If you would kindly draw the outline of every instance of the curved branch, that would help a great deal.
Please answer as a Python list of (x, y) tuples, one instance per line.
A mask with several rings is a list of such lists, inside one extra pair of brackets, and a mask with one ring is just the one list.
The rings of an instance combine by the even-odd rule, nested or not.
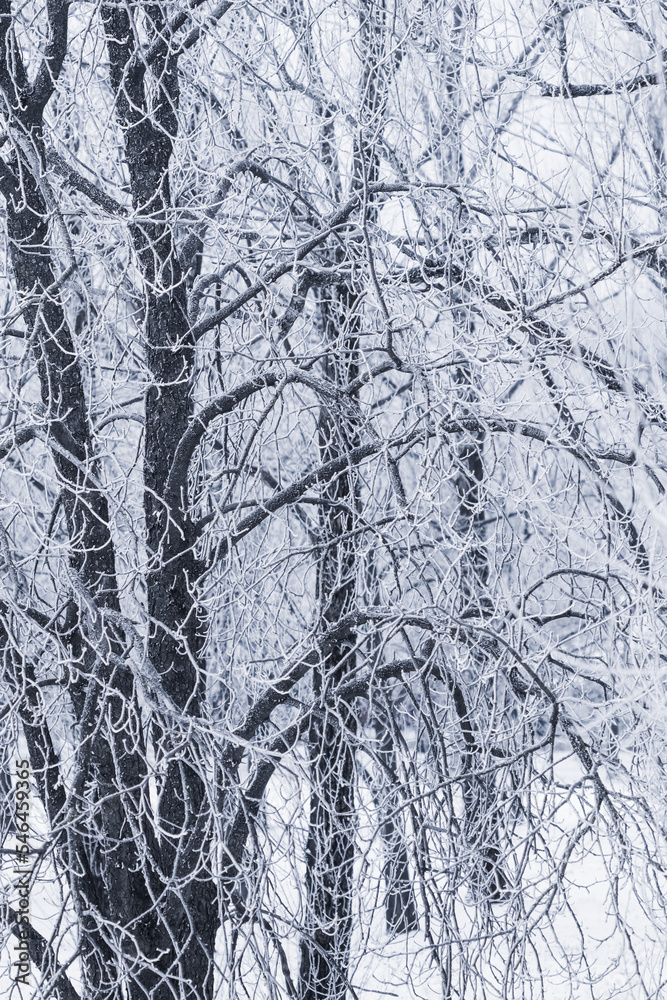
[(181, 439), (175, 452), (165, 489), (165, 496), (173, 501), (177, 499), (178, 490), (187, 480), (188, 467), (194, 453), (212, 421), (218, 417), (230, 412), (242, 402), (261, 390), (274, 387), (283, 379), (289, 382), (297, 379), (299, 373), (295, 373), (281, 376), (276, 373), (266, 373), (255, 377), (242, 384), (232, 391), (215, 398), (194, 417), (188, 429)]
[[(248, 302), (266, 290), (267, 286), (273, 283), (286, 274), (294, 270), (296, 265), (324, 242), (342, 225), (346, 223), (351, 215), (362, 204), (363, 192), (357, 192), (336, 212), (326, 220), (326, 228), (303, 243), (293, 248), (289, 260), (271, 267), (263, 276), (226, 306), (201, 320), (193, 326), (191, 331), (193, 338), (197, 339), (207, 332), (227, 319)], [(393, 194), (408, 193), (415, 189), (433, 189), (453, 191), (455, 186), (441, 183), (391, 183), (380, 182), (367, 185), (367, 194)]]
[[(275, 494), (264, 502), (261, 509), (255, 511), (240, 522), (235, 533), (225, 538), (219, 543), (207, 569), (210, 569), (214, 562), (225, 557), (234, 546), (272, 514), (284, 507), (296, 503), (306, 491), (319, 483), (327, 482), (336, 475), (359, 464), (367, 458), (383, 450), (389, 443), (377, 440), (349, 451), (322, 465), (301, 479)], [(410, 437), (391, 441), (393, 445), (406, 444), (420, 438), (422, 434), (414, 433)]]
[[(490, 306), (506, 315), (511, 315), (528, 335), (531, 344), (549, 343), (561, 346), (568, 351), (568, 357), (583, 364), (602, 384), (607, 390), (628, 396), (631, 388), (648, 421), (667, 425), (667, 410), (657, 400), (653, 399), (642, 383), (634, 376), (629, 376), (625, 385), (612, 365), (594, 350), (573, 342), (565, 332), (547, 320), (537, 318), (533, 311), (527, 315), (521, 305), (489, 284), (468, 279), (462, 270), (448, 260), (435, 260), (427, 258), (418, 265), (401, 274), (389, 275), (394, 280), (404, 280), (411, 284), (424, 283), (428, 286), (434, 285), (437, 278), (447, 277), (450, 281), (459, 285), (470, 296), (482, 295), (482, 303), (472, 302), (473, 307)], [(665, 242), (665, 238), (634, 246), (631, 254), (624, 255), (623, 263), (639, 259), (650, 262), (660, 248)], [(544, 303), (535, 308), (544, 309)], [(550, 301), (549, 305), (555, 304), (555, 299)]]
[[(182, 11), (174, 17), (170, 23), (161, 31), (159, 37), (146, 49), (137, 51), (128, 65), (128, 72), (143, 72), (156, 61), (168, 55), (179, 55), (193, 46), (200, 37), (206, 24), (198, 25), (191, 30), (182, 43), (171, 48), (172, 38), (187, 22), (191, 17), (193, 12), (204, 4), (207, 0), (191, 0), (187, 9)], [(228, 0), (222, 0), (205, 17), (205, 22), (212, 25), (223, 16), (234, 5)]]
[[(623, 452), (613, 448), (602, 452), (592, 452), (588, 454), (570, 442), (555, 436), (536, 425), (515, 420), (507, 420), (492, 418), (482, 420), (472, 417), (464, 417), (443, 423), (442, 430), (446, 433), (456, 433), (466, 431), (487, 431), (514, 434), (532, 439), (548, 445), (556, 445), (562, 447), (584, 462), (591, 461), (589, 459), (615, 461), (630, 467), (643, 468), (637, 460), (637, 456), (632, 452)], [(665, 495), (665, 488), (659, 480), (652, 475), (652, 479), (661, 495)]]
[[(434, 625), (429, 619), (417, 614), (405, 614), (396, 609), (373, 607), (354, 610), (321, 634), (314, 647), (288, 667), (257, 700), (246, 715), (243, 721), (233, 732), (223, 758), (227, 766), (238, 764), (243, 754), (245, 745), (269, 719), (274, 709), (285, 701), (296, 684), (333, 648), (346, 638), (354, 635), (359, 627), (374, 621), (380, 627), (393, 621), (430, 631), (434, 631)], [(346, 692), (348, 697), (357, 697), (357, 684), (367, 687), (374, 678), (397, 676), (405, 668), (406, 661), (397, 661), (374, 672), (372, 677), (350, 682), (338, 690)]]
[(126, 218), (129, 210), (119, 202), (84, 177), (53, 149), (49, 149), (46, 154), (46, 162), (69, 186), (82, 194), (99, 207), (113, 217)]
[(642, 468), (650, 477), (661, 495), (665, 495), (665, 488), (656, 475), (650, 470), (638, 465), (635, 455), (612, 451), (586, 454), (573, 442), (555, 438), (540, 428), (530, 424), (524, 424), (518, 421), (494, 419), (480, 421), (475, 418), (465, 418), (444, 423), (441, 429), (446, 433), (455, 433), (465, 430), (485, 430), (511, 434), (515, 433), (548, 444), (554, 444), (564, 448), (585, 464), (604, 484), (604, 488), (601, 492), (612, 511), (613, 516), (625, 534), (629, 546), (633, 553), (637, 569), (646, 576), (650, 569), (648, 555), (629, 513), (611, 490), (598, 465), (598, 460), (614, 460), (630, 466)]
[(0, 441), (0, 460), (5, 458), (16, 448), (33, 440), (39, 435), (40, 431), (38, 427), (32, 425), (28, 425), (15, 431)]
[[(174, 505), (178, 500), (178, 491), (185, 486), (189, 465), (193, 455), (213, 420), (229, 412), (256, 393), (277, 386), (281, 388), (294, 383), (301, 383), (321, 396), (337, 400), (345, 410), (348, 417), (360, 415), (350, 397), (358, 379), (351, 387), (339, 388), (324, 378), (315, 376), (302, 369), (293, 368), (282, 373), (268, 372), (254, 377), (238, 386), (235, 390), (216, 397), (192, 418), (189, 428), (180, 440), (173, 459), (165, 490), (165, 497)], [(363, 381), (367, 381), (376, 373), (373, 369)], [(380, 366), (381, 371), (385, 370), (384, 366)]]

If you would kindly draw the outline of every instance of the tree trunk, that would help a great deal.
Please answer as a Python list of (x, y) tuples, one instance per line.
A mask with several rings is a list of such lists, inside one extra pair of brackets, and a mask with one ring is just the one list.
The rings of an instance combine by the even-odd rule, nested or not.
[[(356, 726), (348, 706), (340, 703), (335, 712), (328, 706), (312, 723), (309, 735), (311, 778), (310, 817), (306, 856), (306, 920), (302, 941), (298, 990), (300, 1000), (342, 1000), (347, 991), (353, 899), (353, 868), (355, 848), (354, 755), (349, 739)], [(349, 535), (355, 522), (355, 477), (350, 469), (325, 485), (321, 491), (320, 521), (321, 535), (326, 544), (318, 569), (318, 596), (323, 630), (337, 623), (354, 608), (356, 595), (355, 542)], [(325, 339), (330, 351), (325, 366), (326, 377), (342, 386), (357, 376), (357, 350), (358, 298), (347, 287), (322, 296), (321, 306)], [(334, 403), (321, 406), (318, 430), (320, 463), (326, 463), (358, 445), (357, 433), (344, 413), (337, 412)], [(354, 633), (335, 644), (322, 663), (313, 672), (314, 697), (323, 699), (355, 666)]]
[[(397, 774), (397, 758), (390, 714), (393, 710), (393, 705), (388, 695), (385, 704), (381, 706), (374, 699), (374, 713), (371, 721), (374, 729), (377, 746), (375, 752), (379, 765), (377, 777), (370, 776), (371, 788), (376, 809), (380, 819), (380, 828), (385, 858), (383, 872), (385, 887), (384, 907), (386, 927), (390, 934), (408, 933), (419, 929), (419, 920), (405, 836), (402, 803), (393, 786), (392, 777)], [(375, 554), (372, 550), (367, 553), (368, 565), (366, 577), (370, 603), (377, 607), (380, 603), (379, 584)], [(379, 636), (375, 633), (369, 637), (367, 649), (369, 662), (374, 666), (377, 661), (377, 653), (379, 646)]]
[[(376, 803), (381, 816), (380, 830), (385, 852), (384, 874), (385, 886), (385, 915), (387, 930), (394, 934), (408, 933), (419, 929), (419, 922), (406, 843), (399, 796), (395, 795), (388, 780), (380, 780), (375, 791)], [(396, 754), (389, 721), (377, 709), (373, 722), (378, 743), (377, 755), (385, 771), (385, 775), (396, 773)]]
[[(25, 309), (26, 322), (33, 331), (33, 344), (47, 426), (55, 443), (51, 455), (63, 488), (62, 499), (70, 542), (70, 567), (76, 579), (74, 602), (70, 604), (67, 629), (72, 658), (70, 691), (80, 731), (77, 758), (80, 770), (72, 806), (75, 813), (83, 801), (83, 780), (92, 784), (91, 796), (98, 804), (101, 844), (92, 848), (84, 825), (73, 818), (67, 847), (61, 843), (83, 929), (82, 956), (87, 981), (99, 996), (116, 996), (118, 988), (117, 976), (113, 974), (113, 947), (103, 925), (137, 919), (151, 904), (145, 889), (133, 876), (140, 862), (133, 835), (142, 808), (136, 791), (145, 775), (142, 739), (132, 675), (116, 658), (121, 649), (121, 636), (112, 629), (104, 638), (100, 616), (104, 611), (119, 612), (107, 499), (101, 489), (88, 420), (88, 411), (76, 349), (67, 322), (51, 260), (48, 224), (49, 211), (39, 178), (44, 155), (40, 123), (19, 118), (18, 127), (23, 131), (26, 153), (3, 167), (1, 184), (7, 210), (7, 226), (13, 270), (19, 294), (40, 295), (40, 304)], [(43, 799), (53, 830), (63, 823), (64, 796), (47, 796), (46, 760), (53, 769), (57, 760), (45, 726), (31, 726), (30, 719), (38, 707), (39, 698), (31, 705), (31, 689), (36, 697), (38, 688), (27, 684), (22, 713), (34, 773), (44, 789)], [(102, 684), (107, 688), (105, 712), (111, 728), (98, 729), (95, 708)], [(17, 690), (26, 685), (28, 665), (14, 655)], [(102, 880), (92, 873), (95, 866), (102, 868)]]
[[(102, 10), (118, 121), (122, 131), (134, 207), (143, 219), (131, 226), (131, 234), (145, 285), (146, 315), (146, 362), (152, 378), (145, 405), (144, 507), (150, 568), (147, 578), (150, 662), (160, 676), (165, 692), (186, 718), (201, 716), (205, 696), (203, 646), (205, 623), (193, 591), (201, 570), (193, 553), (192, 525), (187, 514), (187, 475), (170, 491), (168, 483), (176, 450), (190, 423), (194, 346), (188, 323), (185, 287), (169, 221), (170, 204), (169, 165), (177, 132), (178, 60), (166, 42), (151, 65), (153, 94), (148, 98), (144, 64), (137, 61), (134, 29), (126, 8), (107, 4)], [(215, 940), (218, 925), (216, 891), (211, 869), (212, 806), (191, 739), (155, 722), (152, 734), (160, 785), (157, 817), (160, 837), (157, 865), (164, 879), (159, 908), (162, 932), (171, 943), (155, 969), (166, 978), (153, 989), (155, 1000), (185, 989), (185, 996), (204, 1000), (212, 996)], [(161, 9), (156, 5), (145, 8), (146, 27), (152, 44), (157, 45), (168, 29)]]
[[(483, 743), (460, 686), (450, 681), (456, 710), (464, 739), (465, 749), (462, 755), (462, 783), (464, 803), (463, 841), (462, 850), (470, 859), (470, 877), (473, 890), (480, 899), (494, 901), (502, 899), (507, 886), (507, 879), (500, 862), (498, 799), (493, 775), (475, 773), (488, 768), (488, 756), (483, 753)], [(462, 554), (460, 566), (460, 614), (473, 613), (485, 618), (492, 610), (488, 593), (489, 567), (484, 537), (483, 483), (484, 479), (484, 432), (475, 432), (469, 441), (459, 447), (457, 454), (458, 471), (454, 481), (459, 499), (457, 529), (462, 541)], [(468, 403), (474, 403), (475, 395), (468, 369), (460, 366), (455, 376)], [(479, 670), (485, 670), (486, 656), (476, 650), (473, 654)]]

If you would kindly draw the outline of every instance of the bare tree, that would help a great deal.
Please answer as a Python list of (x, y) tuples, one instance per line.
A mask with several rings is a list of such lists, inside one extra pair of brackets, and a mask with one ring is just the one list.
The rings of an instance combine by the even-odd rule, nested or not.
[[(134, 2), (10, 4), (0, 8), (0, 192), (4, 198), (0, 474), (3, 856), (11, 862), (16, 825), (9, 775), (14, 754), (30, 759), (32, 846), (30, 951), (35, 995), (133, 1000), (251, 996), (339, 1000), (367, 989), (410, 996), (437, 989), (443, 997), (532, 997), (537, 982), (563, 996), (610, 994), (611, 972), (636, 996), (659, 996), (665, 971), (649, 949), (665, 933), (664, 536), (664, 173), (665, 29), (661, 9), (647, 3), (530, 5), (356, 0), (344, 3)], [(2, 902), (7, 945), (21, 933), (9, 863)], [(597, 891), (593, 917), (584, 896)]]

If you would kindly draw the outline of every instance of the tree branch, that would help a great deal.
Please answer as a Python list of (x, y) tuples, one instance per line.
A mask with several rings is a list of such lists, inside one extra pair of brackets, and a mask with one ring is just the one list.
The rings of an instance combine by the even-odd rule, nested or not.
[(530, 81), (539, 85), (541, 97), (560, 97), (568, 99), (588, 98), (602, 96), (607, 96), (620, 93), (631, 93), (661, 83), (660, 78), (656, 73), (639, 75), (632, 80), (613, 83), (581, 84), (554, 85), (535, 81)]
[[(272, 267), (258, 280), (226, 306), (201, 320), (192, 327), (192, 336), (196, 339), (226, 320), (245, 304), (265, 291), (267, 286), (272, 284), (287, 273), (295, 270), (295, 266), (329, 238), (339, 227), (347, 222), (354, 211), (362, 205), (363, 192), (359, 191), (350, 198), (347, 203), (325, 221), (326, 229), (290, 250), (290, 260)], [(392, 194), (409, 193), (415, 189), (456, 190), (455, 186), (442, 183), (395, 183), (380, 182), (368, 184), (367, 194)]]
[(126, 219), (129, 213), (126, 207), (82, 176), (78, 171), (67, 163), (65, 159), (53, 149), (48, 149), (46, 156), (47, 164), (71, 187), (79, 192), (110, 215)]
[(336, 475), (359, 464), (367, 458), (392, 445), (406, 444), (421, 437), (418, 432), (407, 437), (388, 442), (377, 440), (355, 448), (322, 465), (301, 479), (280, 491), (263, 502), (262, 508), (255, 511), (240, 522), (235, 533), (221, 540), (218, 545), (207, 569), (211, 568), (214, 563), (227, 555), (231, 548), (257, 527), (272, 514), (284, 507), (294, 503), (309, 489), (318, 483), (328, 482)]

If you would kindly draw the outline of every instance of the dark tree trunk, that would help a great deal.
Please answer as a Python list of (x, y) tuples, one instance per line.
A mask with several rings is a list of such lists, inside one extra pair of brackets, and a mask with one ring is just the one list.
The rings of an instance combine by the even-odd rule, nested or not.
[[(502, 900), (507, 886), (507, 879), (502, 867), (499, 828), (498, 798), (493, 775), (476, 773), (488, 769), (488, 756), (483, 753), (483, 739), (479, 738), (476, 725), (459, 685), (450, 682), (455, 704), (464, 739), (465, 749), (462, 755), (462, 782), (465, 811), (463, 827), (464, 851), (469, 855), (472, 887), (479, 898), (494, 901)], [(463, 553), (460, 570), (460, 614), (472, 613), (484, 618), (493, 611), (488, 592), (489, 566), (484, 534), (483, 484), (485, 475), (483, 451), (484, 445), (483, 431), (471, 434), (471, 440), (459, 447), (457, 455), (458, 470), (455, 481), (459, 502), (457, 529), (462, 541)], [(455, 375), (466, 400), (470, 405), (476, 400), (468, 369), (460, 367)], [(484, 670), (486, 663), (485, 653), (474, 652), (479, 670)]]
[[(300, 1000), (341, 1000), (347, 994), (352, 922), (355, 839), (354, 756), (348, 736), (354, 732), (354, 721), (348, 706), (340, 704), (335, 715), (328, 709), (312, 725), (310, 735), (311, 781), (310, 818), (306, 857), (306, 925), (302, 943), (298, 992)], [(367, 194), (367, 185), (379, 180), (379, 160), (375, 145), (383, 126), (392, 63), (386, 52), (384, 3), (370, 4), (363, 0), (360, 4), (361, 109), (362, 128), (353, 156), (353, 186), (363, 193), (363, 227), (375, 216)], [(335, 623), (355, 606), (357, 581), (355, 569), (356, 541), (351, 534), (355, 521), (356, 487), (351, 470), (323, 488), (320, 515), (321, 536), (326, 545), (317, 571), (323, 628)], [(324, 374), (341, 387), (357, 378), (363, 300), (351, 279), (320, 298), (325, 342), (329, 351)], [(335, 411), (332, 405), (321, 405), (318, 433), (321, 463), (335, 459), (359, 444), (358, 430), (344, 413)], [(355, 667), (354, 634), (331, 650), (321, 667), (313, 671), (313, 686), (316, 699), (341, 681)], [(320, 142), (323, 163), (329, 168), (331, 192), (339, 196), (341, 188), (330, 117), (323, 106)], [(347, 259), (339, 255), (336, 264), (353, 271), (361, 266), (374, 273), (374, 261), (366, 256), (366, 247), (354, 245)]]
[[(100, 996), (115, 996), (119, 985), (113, 970), (113, 950), (100, 924), (136, 918), (151, 904), (144, 888), (131, 877), (140, 862), (133, 836), (141, 806), (135, 792), (145, 774), (133, 679), (130, 671), (115, 659), (122, 648), (120, 635), (112, 628), (99, 643), (92, 637), (100, 632), (103, 611), (119, 612), (114, 555), (107, 500), (100, 486), (77, 351), (66, 319), (51, 258), (47, 207), (39, 180), (43, 159), (41, 112), (27, 101), (15, 124), (22, 133), (27, 156), (17, 155), (3, 167), (0, 182), (6, 205), (11, 259), (18, 293), (40, 296), (39, 306), (28, 306), (24, 314), (32, 339), (47, 429), (53, 440), (52, 457), (62, 488), (62, 501), (70, 542), (70, 567), (77, 580), (75, 605), (70, 616), (70, 646), (75, 670), (69, 687), (79, 726), (78, 763), (81, 771), (72, 806), (79, 807), (84, 779), (88, 781), (95, 801), (99, 802), (100, 845), (91, 853), (85, 829), (74, 820), (67, 848), (61, 843), (83, 929), (82, 956), (87, 979)], [(31, 720), (40, 714), (37, 687), (28, 683), (28, 664), (14, 656), (15, 686), (25, 691), (20, 707), (31, 759), (53, 830), (63, 822), (64, 796), (47, 796), (48, 778), (43, 774), (47, 759), (51, 768), (58, 766), (46, 725), (32, 726)], [(96, 731), (96, 706), (101, 684), (107, 690), (105, 711), (110, 723), (109, 731)], [(93, 873), (92, 866), (102, 867), (102, 876)]]
[[(309, 735), (311, 778), (310, 817), (306, 856), (306, 909), (305, 932), (302, 940), (298, 991), (301, 1000), (342, 1000), (347, 990), (352, 915), (355, 836), (354, 756), (349, 737), (354, 731), (354, 722), (348, 705), (339, 703), (335, 711), (329, 705), (312, 723)], [(343, 473), (322, 488), (320, 514), (321, 537), (327, 542), (318, 570), (318, 595), (323, 629), (337, 623), (354, 608), (356, 595), (355, 542), (349, 536), (354, 524), (356, 503), (353, 471)], [(321, 298), (324, 333), (330, 352), (325, 366), (327, 378), (342, 386), (357, 376), (358, 298), (345, 287)], [(357, 446), (357, 433), (347, 416), (330, 405), (321, 405), (318, 432), (320, 461), (324, 464)], [(313, 673), (314, 697), (323, 699), (355, 666), (354, 633), (336, 643)]]
[[(379, 781), (375, 794), (378, 808), (382, 816), (380, 829), (385, 853), (384, 873), (385, 887), (385, 919), (388, 932), (396, 934), (412, 932), (419, 928), (419, 922), (399, 798), (393, 791), (388, 781)], [(374, 725), (378, 745), (377, 754), (386, 776), (396, 774), (396, 754), (389, 721), (380, 710), (375, 712)]]
[[(471, 885), (478, 898), (493, 901), (501, 899), (507, 886), (507, 879), (500, 863), (498, 800), (493, 776), (476, 773), (488, 769), (488, 758), (483, 752), (483, 743), (462, 687), (450, 677), (449, 684), (465, 748), (461, 756), (462, 784), (464, 806), (462, 850), (469, 856)], [(489, 567), (484, 524), (484, 432), (470, 432), (469, 438), (456, 452), (457, 470), (454, 483), (459, 499), (457, 530), (461, 540), (462, 554), (459, 579), (459, 598), (460, 614), (471, 613), (485, 617), (492, 611), (488, 593)], [(461, 3), (457, 2), (451, 6), (451, 50), (443, 75), (449, 102), (442, 119), (439, 139), (443, 172), (448, 181), (455, 185), (464, 182), (466, 169), (463, 152), (461, 121), (462, 68), (464, 61), (464, 35), (467, 23)], [(470, 369), (463, 364), (454, 372), (463, 407), (474, 406), (477, 397)], [(468, 309), (462, 304), (455, 311), (454, 318), (465, 345), (474, 343), (474, 324)], [(478, 669), (483, 670), (486, 662), (484, 653), (473, 652)], [(468, 220), (466, 210), (461, 210), (460, 225), (465, 228)]]
[[(46, 419), (67, 522), (75, 596), (67, 609), (65, 629), (75, 670), (70, 689), (79, 727), (67, 836), (59, 844), (82, 929), (81, 956), (86, 990), (97, 998), (171, 998), (176, 995), (204, 1000), (212, 995), (217, 908), (209, 864), (210, 812), (198, 763), (187, 740), (154, 727), (154, 757), (162, 779), (158, 809), (159, 839), (153, 831), (146, 793), (146, 756), (133, 676), (122, 658), (126, 642), (122, 633), (107, 502), (99, 482), (77, 349), (66, 319), (51, 258), (41, 121), (67, 50), (67, 3), (55, 1), (48, 8), (50, 39), (43, 64), (30, 84), (13, 33), (11, 3), (0, 0), (0, 79), (16, 138), (14, 158), (0, 166), (0, 185), (7, 207), (7, 231), (18, 292), (40, 298), (24, 312), (32, 337)], [(148, 101), (143, 79), (148, 70), (137, 54), (138, 39), (126, 8), (112, 4), (103, 9), (117, 117), (122, 129), (134, 203), (143, 221), (132, 226), (132, 237), (146, 288), (146, 359), (153, 381), (146, 400), (145, 507), (149, 561), (147, 600), (150, 625), (148, 652), (168, 698), (187, 716), (200, 716), (204, 694), (201, 677), (203, 630), (193, 592), (198, 570), (190, 545), (186, 485), (167, 496), (167, 482), (176, 448), (189, 424), (194, 350), (188, 327), (184, 287), (168, 218), (170, 203), (168, 172), (178, 105), (177, 61), (166, 44), (155, 49), (153, 98)], [(38, 785), (53, 829), (61, 827), (66, 802), (62, 784), (51, 779), (59, 767), (29, 662), (12, 649), (5, 629), (5, 677), (22, 693), (20, 712)], [(157, 5), (145, 5), (142, 12), (153, 40), (168, 30)], [(85, 793), (87, 814), (93, 801), (93, 831), (73, 816)]]
[[(385, 858), (383, 873), (385, 888), (384, 908), (387, 931), (392, 934), (408, 933), (419, 929), (419, 921), (406, 840), (402, 804), (393, 784), (395, 775), (397, 780), (397, 759), (392, 718), (393, 704), (388, 697), (383, 707), (375, 703), (372, 721), (377, 745), (376, 754), (379, 765), (377, 777), (370, 776), (371, 788), (376, 808), (380, 818), (380, 828)], [(380, 605), (379, 582), (375, 554), (372, 550), (367, 554), (368, 564), (366, 578), (370, 604)], [(371, 663), (375, 664), (380, 643), (378, 634), (374, 633), (368, 639), (367, 654)]]
[[(135, 36), (126, 7), (107, 5), (103, 13), (118, 122), (122, 130), (134, 208), (141, 212), (142, 221), (131, 226), (131, 234), (146, 288), (146, 361), (153, 380), (145, 404), (144, 502), (148, 552), (147, 597), (150, 628), (148, 648), (151, 663), (161, 677), (164, 691), (185, 716), (200, 717), (205, 698), (203, 648), (206, 625), (193, 592), (200, 570), (192, 549), (192, 526), (187, 513), (187, 479), (169, 492), (169, 476), (178, 444), (188, 427), (192, 409), (194, 346), (187, 317), (186, 290), (169, 221), (170, 208), (169, 167), (177, 125), (176, 114), (179, 92), (177, 58), (166, 43), (152, 64), (154, 94), (147, 97), (144, 63), (136, 58)], [(161, 775), (158, 810), (160, 837), (158, 864), (164, 879), (160, 905), (162, 929), (172, 944), (157, 965), (166, 980), (154, 989), (154, 999), (171, 996), (178, 982), (186, 995), (201, 1000), (212, 996), (215, 940), (218, 924), (215, 886), (210, 866), (211, 807), (200, 768), (189, 739), (155, 725), (153, 729), (154, 750)], [(150, 39), (155, 45), (168, 29), (159, 5), (150, 5), (144, 11)]]

